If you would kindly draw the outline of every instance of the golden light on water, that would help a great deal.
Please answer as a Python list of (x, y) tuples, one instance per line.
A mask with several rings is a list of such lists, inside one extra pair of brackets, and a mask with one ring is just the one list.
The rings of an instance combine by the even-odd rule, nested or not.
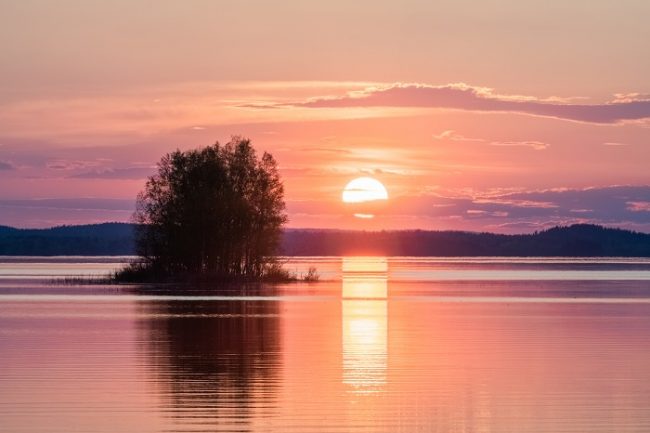
[(343, 257), (342, 266), (342, 293), (343, 299), (386, 299), (387, 295), (388, 266), (386, 257)]
[(387, 319), (387, 262), (385, 258), (365, 257), (344, 257), (342, 267), (343, 272), (342, 285), (342, 329), (343, 383), (352, 387), (354, 393), (370, 393), (379, 391), (386, 382), (388, 324)]

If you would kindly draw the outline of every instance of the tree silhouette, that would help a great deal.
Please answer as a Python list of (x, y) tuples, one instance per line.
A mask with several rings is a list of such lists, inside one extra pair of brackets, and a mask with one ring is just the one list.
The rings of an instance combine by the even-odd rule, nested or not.
[(156, 276), (207, 275), (222, 277), (261, 277), (279, 247), (282, 226), (286, 221), (283, 187), (274, 158), (266, 152), (259, 159), (249, 139), (234, 137), (225, 146), (218, 143), (201, 149), (185, 151), (178, 150), (164, 156), (158, 164), (158, 172), (149, 178), (144, 191), (139, 194), (134, 218), (138, 225), (136, 244), (138, 254), (144, 258), (144, 267)]

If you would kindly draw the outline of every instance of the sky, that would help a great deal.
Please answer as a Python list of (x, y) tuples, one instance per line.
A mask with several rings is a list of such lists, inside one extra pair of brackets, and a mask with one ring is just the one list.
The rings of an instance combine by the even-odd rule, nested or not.
[[(233, 136), (248, 136), (259, 151), (268, 151), (277, 159), (283, 179), (290, 227), (302, 228), (462, 230), (525, 233), (559, 225), (587, 222), (650, 232), (650, 58), (648, 54), (650, 3), (645, 0), (444, 1), (284, 0), (280, 2), (196, 0), (178, 1), (0, 0), (0, 224), (29, 227), (131, 220), (135, 198), (165, 152), (227, 142)], [(354, 218), (354, 210), (341, 202), (341, 192), (350, 179), (371, 175), (385, 185), (389, 199), (373, 219)]]

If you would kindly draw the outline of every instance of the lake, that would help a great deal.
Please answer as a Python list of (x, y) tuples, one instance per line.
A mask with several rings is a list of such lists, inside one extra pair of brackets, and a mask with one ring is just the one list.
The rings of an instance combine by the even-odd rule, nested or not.
[(130, 259), (125, 257), (1, 257), (0, 262), (0, 431), (5, 432), (316, 432), (650, 432), (650, 259), (502, 258), (393, 258), (371, 257), (284, 258), (285, 266), (300, 274), (312, 265), (318, 268), (322, 280), (316, 284), (298, 283), (215, 292), (205, 288), (178, 293), (161, 287), (60, 284), (59, 278), (104, 275)]

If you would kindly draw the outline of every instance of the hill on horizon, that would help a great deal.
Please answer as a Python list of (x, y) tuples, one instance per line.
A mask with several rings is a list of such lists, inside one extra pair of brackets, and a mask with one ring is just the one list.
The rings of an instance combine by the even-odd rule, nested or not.
[[(400, 231), (361, 231), (310, 229), (285, 229), (283, 236), (280, 254), (290, 256), (330, 256), (353, 255), (420, 256), (611, 256), (650, 257), (650, 234), (586, 224), (578, 224), (564, 227), (556, 227), (531, 234), (506, 235), (483, 232), (408, 230)], [(103, 223), (84, 225), (61, 226), (44, 229), (21, 229), (0, 225), (0, 255), (52, 256), (57, 255), (135, 255), (134, 233), (135, 225), (128, 223)]]

